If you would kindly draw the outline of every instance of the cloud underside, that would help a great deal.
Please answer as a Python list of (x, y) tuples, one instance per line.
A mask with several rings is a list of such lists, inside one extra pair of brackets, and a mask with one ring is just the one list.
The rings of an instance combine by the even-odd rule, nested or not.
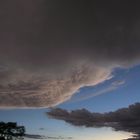
[[(12, 79), (8, 79), (8, 82), (3, 85), (1, 85), (0, 94), (0, 105), (3, 107), (50, 107), (56, 105), (65, 101), (69, 99), (80, 87), (88, 85), (95, 85), (109, 78), (110, 72), (110, 71), (98, 68), (94, 68), (89, 71), (89, 69), (90, 68), (79, 68), (74, 70), (69, 73), (65, 76), (62, 75), (61, 77), (56, 76), (52, 78), (51, 76), (45, 76), (46, 72), (45, 72), (37, 77), (33, 73), (33, 75), (30, 80), (30, 74), (28, 73), (25, 74), (25, 78), (22, 74), (24, 73), (20, 73), (19, 76), (23, 76), (21, 80), (18, 76), (18, 74), (13, 77)], [(93, 69), (95, 69), (94, 73), (89, 72), (93, 70)], [(14, 78), (17, 80), (13, 81), (11, 81), (15, 79)]]
[[(82, 0), (80, 3), (72, 1), (67, 1), (36, 0), (24, 0), (26, 1), (16, 0), (11, 1), (9, 0), (7, 2), (1, 1), (0, 6), (1, 21), (0, 26), (0, 86), (0, 108), (19, 107), (51, 107), (61, 103), (71, 98), (71, 97), (80, 87), (92, 85), (92, 87), (112, 77), (112, 71), (116, 68), (121, 68), (128, 67), (139, 64), (140, 56), (140, 42), (139, 37), (140, 33), (139, 22), (139, 14), (140, 10), (136, 3), (134, 4), (128, 2), (127, 5), (124, 3), (119, 1), (114, 3), (110, 2), (105, 9), (104, 3), (89, 1), (89, 3)], [(130, 11), (130, 6), (132, 10)]]
[(131, 105), (127, 108), (123, 108), (118, 110), (114, 112), (104, 113), (105, 114), (97, 113), (92, 113), (85, 109), (75, 110), (69, 112), (69, 111), (63, 109), (57, 108), (50, 110), (50, 112), (47, 112), (47, 115), (52, 118), (60, 120), (64, 120), (66, 122), (76, 126), (96, 127), (104, 127), (102, 126), (110, 127), (114, 128), (117, 131), (121, 130), (131, 132), (137, 135), (136, 136), (136, 137), (132, 139), (137, 140), (139, 140), (140, 138), (140, 117), (139, 119), (140, 111), (140, 103), (136, 103), (136, 104)]

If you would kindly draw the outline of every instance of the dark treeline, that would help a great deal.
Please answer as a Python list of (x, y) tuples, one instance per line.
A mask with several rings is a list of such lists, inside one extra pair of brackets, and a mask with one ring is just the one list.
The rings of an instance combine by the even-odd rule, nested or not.
[(0, 140), (23, 140), (25, 138), (40, 139), (45, 139), (46, 137), (42, 135), (33, 134), (29, 134), (25, 133), (25, 127), (23, 126), (18, 126), (16, 122), (10, 122), (4, 123), (6, 122), (0, 122)]
[(76, 126), (96, 127), (99, 127), (106, 126), (114, 128), (116, 131), (119, 130), (127, 131), (136, 134), (136, 137), (128, 140), (140, 140), (140, 103), (136, 103), (136, 104), (131, 105), (127, 108), (118, 109), (117, 111), (105, 113), (92, 113), (85, 109), (82, 109), (71, 111), (70, 112), (66, 110), (58, 108), (53, 109), (49, 112), (47, 112), (47, 115), (52, 118), (62, 120)]
[(25, 127), (23, 126), (18, 126), (17, 123), (13, 122), (7, 122), (9, 123), (1, 122), (0, 123), (0, 140), (11, 140), (15, 139), (13, 140), (18, 139), (24, 138), (23, 137), (25, 134)]

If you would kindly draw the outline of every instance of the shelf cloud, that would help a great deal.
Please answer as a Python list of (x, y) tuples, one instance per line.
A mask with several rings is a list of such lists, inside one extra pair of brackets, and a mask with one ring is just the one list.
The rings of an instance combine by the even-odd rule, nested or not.
[(68, 0), (69, 1), (61, 0), (60, 1), (54, 0), (27, 0), (21, 1), (23, 0), (3, 1), (0, 1), (0, 31), (0, 107), (9, 108), (18, 107), (22, 108), (35, 107), (51, 107), (61, 103), (71, 98), (72, 95), (81, 87), (91, 85), (96, 85), (112, 77), (112, 72), (116, 67), (125, 68), (139, 64), (140, 56), (140, 38), (139, 40), (140, 32), (140, 18), (139, 16), (140, 10), (137, 3), (131, 3), (131, 1), (123, 2), (119, 0), (115, 2), (110, 1), (106, 2), (102, 2), (89, 0), (89, 1), (82, 0), (78, 1)]

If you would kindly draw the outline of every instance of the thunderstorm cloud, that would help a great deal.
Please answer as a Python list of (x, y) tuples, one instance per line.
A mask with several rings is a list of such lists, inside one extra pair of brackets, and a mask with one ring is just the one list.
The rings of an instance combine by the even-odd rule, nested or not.
[(109, 1), (76, 0), (78, 1), (70, 0), (23, 0), (1, 0), (0, 3), (0, 78), (0, 108), (19, 107), (51, 107), (70, 99), (73, 94), (80, 88), (84, 86), (96, 85), (112, 77), (112, 71), (116, 68), (127, 68), (139, 64), (140, 56), (140, 25), (140, 13), (139, 4), (135, 2), (131, 4), (131, 1), (120, 1), (122, 0), (115, 1), (107, 0)]

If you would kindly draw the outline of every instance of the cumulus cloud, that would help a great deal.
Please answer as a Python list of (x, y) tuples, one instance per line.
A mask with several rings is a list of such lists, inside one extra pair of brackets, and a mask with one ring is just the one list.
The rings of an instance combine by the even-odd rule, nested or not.
[(84, 0), (81, 1), (47, 0), (14, 0), (12, 1), (9, 0), (0, 2), (0, 17), (1, 21), (0, 26), (0, 87), (0, 107), (51, 107), (70, 99), (73, 94), (81, 87), (91, 85), (96, 85), (112, 77), (112, 70), (118, 67), (123, 67), (121, 68), (132, 66), (139, 63), (140, 56), (139, 37), (140, 30), (139, 25), (140, 18), (139, 17), (140, 10), (137, 3), (117, 1), (117, 2), (108, 1), (107, 3), (89, 0), (88, 2)]
[(136, 135), (136, 140), (139, 139), (140, 135), (140, 117), (139, 119), (140, 111), (140, 103), (136, 103), (136, 104), (131, 105), (127, 108), (123, 108), (118, 110), (114, 112), (104, 113), (105, 114), (99, 113), (92, 113), (85, 109), (82, 109), (71, 111), (70, 112), (66, 110), (58, 108), (53, 108), (55, 109), (50, 110), (50, 112), (47, 112), (47, 115), (51, 118), (62, 120), (63, 120), (66, 122), (76, 126), (97, 127), (107, 126), (108, 127), (113, 127), (116, 131), (121, 130), (131, 132), (138, 135)]

